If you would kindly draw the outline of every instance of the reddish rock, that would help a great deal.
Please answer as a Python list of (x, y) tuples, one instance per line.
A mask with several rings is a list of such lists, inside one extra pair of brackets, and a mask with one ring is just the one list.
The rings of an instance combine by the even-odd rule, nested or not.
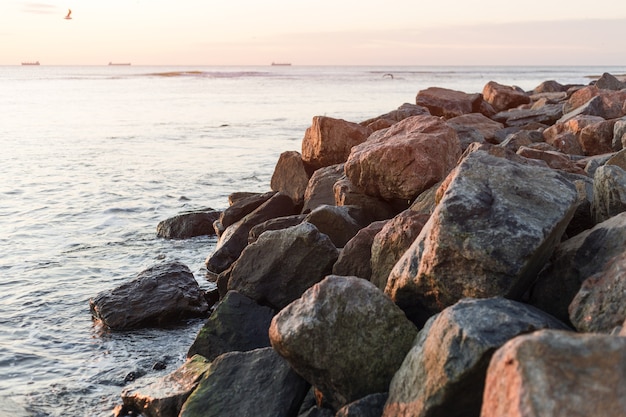
[(554, 417), (587, 416), (620, 417), (626, 415), (626, 366), (626, 338), (617, 336), (582, 334), (556, 330), (542, 330), (528, 335), (516, 337), (495, 352), (489, 365), (483, 399), (481, 417)]
[(497, 112), (503, 111), (524, 104), (530, 103), (530, 98), (528, 94), (513, 87), (502, 85), (494, 81), (490, 81), (484, 86), (482, 94), (483, 94), (484, 100), (491, 104)]
[(372, 244), (375, 237), (381, 230), (388, 221), (377, 221), (358, 231), (356, 235), (346, 243), (337, 260), (333, 267), (332, 272), (335, 275), (348, 276), (354, 276), (368, 280), (370, 280), (372, 273), (371, 261), (372, 253)]
[(322, 116), (314, 116), (311, 126), (306, 131), (302, 144), (302, 159), (313, 171), (322, 167), (343, 163), (347, 159), (352, 147), (365, 141), (372, 132), (369, 128), (348, 121)]
[(432, 87), (419, 91), (416, 98), (416, 104), (427, 108), (433, 116), (441, 116), (447, 119), (459, 116), (465, 114), (472, 113), (476, 107), (480, 107), (481, 97), (477, 94), (468, 94), (464, 92), (438, 87)]
[(581, 147), (577, 137), (574, 133), (568, 132), (563, 132), (551, 137), (545, 141), (559, 151), (571, 155), (583, 155), (583, 151)]
[(572, 94), (565, 104), (563, 109), (564, 113), (568, 113), (582, 106), (588, 102), (599, 94), (599, 89), (594, 86), (585, 86)]
[(580, 132), (578, 139), (584, 154), (587, 155), (598, 155), (612, 152), (613, 131), (616, 120), (605, 120), (585, 126)]
[(309, 176), (306, 170), (300, 153), (296, 151), (288, 151), (281, 154), (274, 170), (271, 180), (271, 190), (281, 192), (291, 197), (295, 203), (301, 203), (303, 199), (309, 180)]
[(522, 146), (517, 152), (517, 154), (530, 159), (544, 160), (550, 168), (582, 175), (586, 175), (585, 171), (577, 165), (569, 158), (565, 155), (559, 152), (549, 151), (543, 151)]
[(455, 165), (461, 153), (460, 144), (455, 131), (439, 118), (432, 116), (415, 116), (406, 119), (390, 128), (380, 135), (374, 135), (367, 142), (354, 147), (345, 166), (345, 172), (350, 182), (366, 194), (390, 200), (395, 199), (411, 200), (437, 182), (444, 178)]
[(365, 121), (360, 123), (361, 125), (369, 127), (373, 131), (382, 130), (380, 129), (386, 128), (406, 118), (413, 116), (430, 114), (428, 109), (424, 107), (408, 103), (404, 103), (397, 109), (377, 117)]
[(624, 104), (626, 101), (626, 90), (614, 91), (610, 90), (600, 89), (595, 86), (587, 86), (573, 93), (564, 106), (564, 114), (563, 119), (569, 118), (577, 113), (599, 116), (608, 119), (618, 118), (624, 116)]
[(496, 132), (505, 126), (501, 123), (497, 122), (479, 113), (471, 113), (449, 119), (448, 122), (474, 128), (481, 133), (486, 141), (493, 143)]

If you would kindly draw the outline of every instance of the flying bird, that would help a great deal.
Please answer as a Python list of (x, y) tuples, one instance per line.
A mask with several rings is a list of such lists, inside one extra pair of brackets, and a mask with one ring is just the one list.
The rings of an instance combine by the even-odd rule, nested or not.
[(68, 13), (67, 14), (64, 18), (64, 19), (68, 20), (72, 19), (71, 14), (72, 13), (71, 9), (68, 9)]

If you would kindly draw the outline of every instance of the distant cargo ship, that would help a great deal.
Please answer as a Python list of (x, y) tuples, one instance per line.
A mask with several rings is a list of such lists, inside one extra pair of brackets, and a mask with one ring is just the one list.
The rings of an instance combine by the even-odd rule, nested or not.
[(130, 63), (119, 63), (109, 62), (108, 66), (129, 66), (132, 64)]
[(40, 63), (39, 61), (36, 61), (32, 62), (22, 62), (21, 65), (28, 66), (36, 66), (40, 65)]
[(285, 62), (272, 62), (271, 65), (274, 66), (291, 66), (291, 63)]

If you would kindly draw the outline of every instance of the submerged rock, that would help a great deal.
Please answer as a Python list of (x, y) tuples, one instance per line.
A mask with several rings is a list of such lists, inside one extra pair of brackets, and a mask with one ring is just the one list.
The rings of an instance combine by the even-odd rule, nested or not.
[(185, 239), (197, 236), (208, 235), (215, 235), (215, 230), (212, 224), (220, 218), (221, 212), (210, 209), (201, 211), (183, 213), (171, 218), (161, 221), (157, 226), (157, 236), (170, 239)]

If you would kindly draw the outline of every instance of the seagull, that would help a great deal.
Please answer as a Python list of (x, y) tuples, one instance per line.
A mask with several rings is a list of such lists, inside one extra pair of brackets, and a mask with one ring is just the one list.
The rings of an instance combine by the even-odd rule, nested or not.
[(67, 14), (64, 18), (64, 19), (68, 20), (72, 19), (71, 14), (72, 13), (71, 9), (68, 9), (68, 13)]

